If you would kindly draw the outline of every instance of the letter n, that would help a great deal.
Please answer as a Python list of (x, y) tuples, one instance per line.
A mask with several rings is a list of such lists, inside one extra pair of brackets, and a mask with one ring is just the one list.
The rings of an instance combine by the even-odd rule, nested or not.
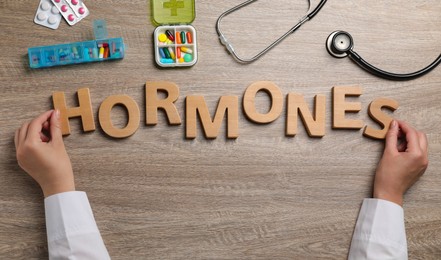
[(289, 93), (287, 99), (287, 110), (286, 135), (290, 136), (294, 136), (297, 134), (297, 130), (298, 114), (300, 115), (307, 131), (309, 136), (314, 137), (323, 137), (325, 134), (325, 123), (326, 103), (326, 99), (324, 95), (316, 95), (314, 101), (315, 99), (314, 112), (314, 117), (311, 113), (302, 95), (294, 93)]

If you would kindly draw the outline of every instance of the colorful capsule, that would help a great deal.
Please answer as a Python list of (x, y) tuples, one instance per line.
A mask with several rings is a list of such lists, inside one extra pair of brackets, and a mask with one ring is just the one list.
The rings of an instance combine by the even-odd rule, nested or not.
[(169, 50), (167, 48), (163, 48), (164, 53), (166, 58), (168, 59), (172, 58), (171, 57)]
[(186, 43), (186, 38), (184, 30), (183, 32), (182, 30), (180, 34), (181, 38), (181, 43), (184, 44)]
[(104, 58), (104, 47), (100, 47), (99, 52), (99, 57), (100, 59)]
[(190, 32), (187, 32), (186, 35), (187, 39), (187, 43), (192, 44), (190, 43), (194, 43), (193, 42), (192, 36)]
[(98, 50), (97, 48), (93, 48), (92, 52), (94, 60), (95, 59), (97, 59), (99, 57)]
[(164, 58), (160, 59), (160, 62), (165, 64), (169, 64), (174, 63), (174, 60), (172, 59), (171, 59)]
[(174, 51), (172, 47), (168, 47), (168, 50), (170, 54), (171, 59), (175, 59), (175, 55)]
[(181, 47), (181, 51), (187, 53), (191, 54), (194, 52), (189, 48), (185, 47)]
[(163, 48), (159, 48), (159, 53), (161, 57), (162, 58), (166, 58), (165, 53), (164, 54)]
[(110, 52), (109, 47), (105, 47), (104, 50), (105, 48), (104, 54), (104, 58), (108, 58), (109, 56), (109, 50)]
[(184, 63), (184, 58), (181, 57), (179, 60), (180, 63)]
[(177, 44), (181, 44), (182, 43), (180, 33), (178, 32), (176, 32), (176, 42)]
[(173, 42), (175, 40), (173, 34), (168, 30), (166, 30), (166, 34), (168, 39)]
[(181, 50), (182, 49), (178, 48), (176, 50), (176, 56), (178, 59), (181, 58)]

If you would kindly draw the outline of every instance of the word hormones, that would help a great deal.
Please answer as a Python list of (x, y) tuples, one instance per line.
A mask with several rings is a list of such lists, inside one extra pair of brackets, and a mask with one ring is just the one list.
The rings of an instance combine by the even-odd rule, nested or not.
[[(219, 100), (213, 119), (203, 96), (186, 96), (185, 105), (185, 122), (186, 138), (192, 139), (197, 137), (197, 127), (199, 119), (206, 138), (216, 138), (224, 120), (226, 117), (227, 138), (239, 138), (239, 100), (237, 96), (222, 96)], [(108, 135), (115, 138), (126, 138), (134, 134), (139, 128), (141, 117), (139, 107), (135, 100), (127, 95), (113, 95), (108, 97), (101, 103), (98, 113), (98, 121), (103, 131)], [(260, 81), (252, 84), (246, 89), (243, 98), (243, 110), (248, 120), (260, 124), (265, 124), (273, 122), (283, 113), (284, 97), (279, 87), (270, 81)], [(298, 122), (300, 117), (310, 137), (323, 137), (325, 133), (326, 98), (320, 94), (314, 97), (314, 108), (312, 113), (302, 94), (288, 93), (286, 99), (286, 136), (296, 136), (298, 129)], [(158, 121), (158, 111), (163, 109), (170, 125), (180, 125), (182, 121), (175, 103), (179, 97), (179, 88), (175, 83), (166, 81), (148, 81), (145, 86), (146, 90), (146, 125), (156, 125)], [(88, 132), (96, 129), (89, 88), (82, 88), (77, 91), (79, 107), (67, 107), (64, 92), (53, 92), (53, 108), (60, 110), (62, 130), (63, 135), (70, 134), (69, 118), (80, 117), (82, 122), (83, 131)], [(345, 97), (356, 97), (362, 95), (362, 88), (358, 86), (337, 86), (332, 88), (332, 129), (361, 129), (364, 125), (363, 120), (349, 119), (345, 117), (346, 113), (358, 113), (361, 109), (361, 103), (347, 101)], [(393, 119), (382, 111), (383, 107), (395, 112), (399, 105), (395, 100), (386, 98), (379, 98), (372, 101), (368, 108), (368, 113), (371, 118), (380, 125), (381, 129), (365, 126), (363, 133), (365, 136), (377, 139), (384, 139), (390, 123)], [(121, 128), (115, 127), (111, 121), (111, 110), (117, 105), (126, 107), (128, 119), (126, 125)], [(259, 91), (267, 92), (272, 104), (266, 113), (258, 112), (255, 104), (256, 96)], [(167, 94), (165, 98), (160, 98), (158, 92)]]

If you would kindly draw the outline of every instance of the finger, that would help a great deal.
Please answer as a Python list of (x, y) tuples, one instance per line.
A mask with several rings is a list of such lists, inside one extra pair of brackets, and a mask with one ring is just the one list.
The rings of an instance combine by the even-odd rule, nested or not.
[(407, 148), (407, 144), (406, 137), (402, 130), (400, 129), (399, 128), (398, 137), (398, 141), (397, 150), (400, 152), (404, 152)]
[(398, 138), (402, 138), (406, 136), (405, 135), (401, 129), (399, 129), (398, 136)]
[(425, 134), (422, 132), (418, 132), (419, 138), (419, 142), (421, 149), (425, 154), (427, 157), (428, 151), (428, 142), (426, 134)]
[(24, 142), (26, 138), (29, 126), (29, 122), (27, 122), (23, 124), (19, 130), (18, 143), (20, 143), (20, 144)]
[(405, 135), (407, 143), (407, 151), (412, 152), (416, 150), (414, 149), (420, 149), (419, 144), (417, 131), (405, 122), (403, 121), (398, 121), (399, 126)]
[(388, 130), (386, 134), (386, 144), (385, 149), (392, 152), (397, 151), (397, 146), (399, 129), (397, 121), (393, 120), (392, 121)]
[(53, 112), (53, 110), (50, 110), (46, 112), (37, 117), (38, 118), (33, 119), (29, 125), (27, 137), (26, 136), (27, 139), (30, 138), (35, 140), (40, 139), (40, 134), (43, 128), (43, 126), (44, 122), (48, 120)]
[(51, 138), (50, 131), (50, 125), (49, 121), (46, 121), (43, 123), (42, 130), (40, 133), (40, 137), (42, 142), (49, 142)]
[(62, 143), (62, 134), (60, 118), (60, 112), (59, 110), (55, 110), (50, 119), (50, 136), (51, 134), (52, 141), (56, 143), (61, 141)]

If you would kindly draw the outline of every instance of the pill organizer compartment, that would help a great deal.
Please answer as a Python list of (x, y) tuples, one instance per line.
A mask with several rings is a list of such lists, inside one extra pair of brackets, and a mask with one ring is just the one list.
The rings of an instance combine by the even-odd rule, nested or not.
[(192, 66), (198, 61), (197, 41), (197, 37), (195, 28), (189, 24), (195, 19), (195, 4), (194, 0), (151, 0), (152, 21), (157, 27), (154, 32), (154, 46), (155, 60), (158, 65), (162, 67), (185, 67)]

